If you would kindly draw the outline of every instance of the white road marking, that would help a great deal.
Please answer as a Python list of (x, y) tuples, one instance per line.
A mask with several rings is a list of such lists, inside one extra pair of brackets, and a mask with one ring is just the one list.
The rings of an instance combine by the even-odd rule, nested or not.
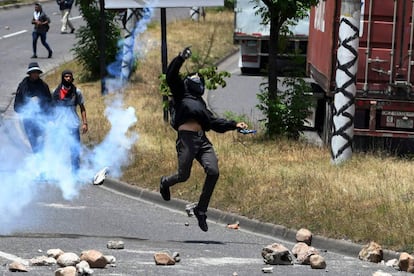
[(15, 261), (20, 263), (26, 266), (30, 265), (28, 261), (14, 255), (4, 252), (0, 251), (0, 257), (4, 258), (11, 261)]
[[(197, 257), (195, 258), (187, 258), (184, 260), (190, 264), (197, 264), (198, 266), (203, 265), (228, 265), (248, 264), (246, 263), (255, 264), (263, 264), (263, 259), (259, 258), (246, 258), (224, 257), (213, 257), (209, 258), (207, 257)], [(143, 255), (153, 255), (157, 252), (161, 252), (163, 251), (141, 250), (137, 250), (125, 249), (124, 251), (132, 254)], [(139, 264), (151, 264), (154, 262), (142, 261), (138, 261)], [(136, 261), (138, 259), (133, 259)], [(166, 252), (170, 254), (170, 252)]]
[(212, 265), (241, 264), (248, 264), (246, 263), (255, 264), (263, 264), (263, 260), (259, 258), (236, 258), (232, 257), (212, 258), (207, 258), (203, 257), (201, 258), (191, 258), (191, 262), (195, 264), (201, 265), (202, 264), (208, 265)]
[(3, 39), (15, 36), (20, 34), (25, 33), (28, 31), (26, 30), (22, 30), (20, 31), (6, 35), (5, 35), (1, 37), (0, 38), (1, 39)]
[[(23, 30), (13, 33), (5, 35), (0, 37), (0, 40), (3, 39), (9, 38), (14, 36), (19, 35), (23, 33), (25, 33), (28, 31), (26, 30)], [(83, 17), (81, 16), (73, 16), (75, 17), (70, 17), (70, 20), (75, 20), (80, 19)]]
[(48, 207), (64, 209), (84, 209), (87, 207), (83, 206), (73, 206), (61, 204), (53, 203), (48, 203), (50, 204), (44, 203), (38, 203), (41, 205)]

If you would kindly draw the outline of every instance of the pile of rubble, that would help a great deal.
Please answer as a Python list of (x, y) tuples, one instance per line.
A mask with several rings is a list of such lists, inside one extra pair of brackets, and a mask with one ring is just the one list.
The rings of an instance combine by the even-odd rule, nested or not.
[(296, 234), (296, 243), (291, 251), (283, 245), (278, 243), (274, 243), (267, 246), (262, 249), (262, 256), (266, 264), (275, 265), (291, 265), (295, 264), (310, 265), (312, 269), (326, 269), (326, 262), (324, 258), (320, 255), (318, 250), (311, 246), (312, 240), (312, 233), (308, 230), (303, 228), (298, 230)]
[(375, 242), (371, 241), (371, 242), (364, 246), (359, 253), (358, 258), (364, 261), (366, 261), (383, 264), (389, 267), (393, 267), (397, 270), (412, 273), (414, 273), (414, 256), (406, 252), (399, 253), (399, 259), (393, 259), (386, 261), (383, 258), (383, 250), (381, 246)]
[[(325, 259), (320, 255), (318, 250), (311, 246), (312, 240), (312, 233), (307, 229), (302, 228), (296, 232), (296, 243), (291, 251), (281, 244), (277, 243), (270, 244), (262, 249), (262, 256), (266, 264), (273, 265), (291, 265), (295, 264), (308, 265), (313, 269), (325, 269), (327, 266)], [(386, 262), (383, 260), (383, 250), (381, 246), (374, 242), (370, 242), (362, 248), (358, 255), (358, 258), (363, 261), (376, 263), (380, 263), (386, 266), (395, 268), (397, 270), (407, 272), (414, 273), (414, 256), (408, 253), (404, 252), (400, 254), (399, 259), (392, 259)], [(391, 276), (391, 274), (380, 271), (374, 272), (373, 276)], [(271, 267), (261, 269), (265, 272), (269, 272), (273, 271)]]
[[(30, 259), (27, 263), (15, 261), (8, 265), (9, 270), (13, 272), (28, 272), (27, 266), (50, 266), (57, 265), (60, 267), (54, 272), (56, 276), (62, 276), (93, 275), (93, 268), (104, 269), (107, 265), (116, 266), (116, 257), (109, 255), (104, 255), (97, 250), (90, 250), (82, 251), (79, 256), (72, 252), (65, 252), (60, 249), (49, 249), (46, 256), (41, 256)], [(295, 264), (308, 265), (313, 269), (325, 269), (327, 264), (324, 258), (315, 247), (312, 246), (312, 234), (308, 229), (302, 228), (296, 232), (296, 242), (291, 251), (280, 243), (275, 243), (265, 246), (262, 250), (261, 254), (265, 264), (272, 265), (291, 265)], [(414, 273), (414, 256), (404, 252), (400, 254), (399, 259), (393, 259), (386, 262), (383, 259), (383, 250), (381, 246), (374, 242), (370, 242), (360, 250), (358, 257), (360, 260), (369, 262), (378, 263), (395, 268), (396, 270)], [(174, 252), (171, 257), (170, 253), (162, 252), (158, 252), (154, 254), (154, 260), (156, 265), (174, 265), (181, 260), (178, 252)], [(108, 249), (124, 249), (124, 243), (121, 241), (110, 241), (106, 244)], [(374, 272), (373, 276), (390, 276), (391, 274), (380, 271)], [(264, 273), (268, 273), (273, 272), (273, 266), (261, 268)], [(239, 228), (239, 222), (228, 228), (235, 229)]]
[[(55, 276), (63, 276), (92, 275), (94, 271), (93, 268), (102, 269), (108, 265), (112, 266), (116, 266), (116, 257), (109, 255), (104, 255), (99, 251), (94, 249), (82, 251), (79, 257), (76, 253), (70, 252), (65, 252), (60, 249), (49, 249), (45, 255), (32, 258), (27, 263), (25, 262), (14, 261), (8, 265), (9, 271), (16, 272), (29, 272), (28, 266), (49, 266), (58, 265), (59, 267), (54, 273)], [(123, 249), (125, 244), (121, 241), (109, 241), (106, 246), (110, 249)]]

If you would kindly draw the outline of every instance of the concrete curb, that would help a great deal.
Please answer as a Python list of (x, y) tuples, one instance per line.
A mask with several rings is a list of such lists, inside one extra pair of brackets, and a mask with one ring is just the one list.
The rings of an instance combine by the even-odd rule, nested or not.
[[(284, 226), (267, 223), (262, 222), (232, 213), (227, 213), (213, 208), (209, 208), (208, 213), (208, 219), (217, 223), (226, 225), (238, 221), (243, 229), (252, 232), (292, 242), (295, 242), (297, 230), (284, 227)], [(149, 190), (140, 188), (108, 177), (103, 184), (106, 188), (111, 189), (124, 194), (148, 201), (180, 211), (184, 212), (186, 206), (189, 202), (179, 199), (172, 198), (171, 201), (166, 202), (161, 198), (160, 194)], [(327, 238), (321, 236), (313, 235), (312, 245), (319, 250), (333, 252), (339, 254), (357, 258), (359, 253), (364, 245), (357, 244), (344, 240), (338, 240)], [(399, 258), (399, 253), (387, 250), (384, 250), (384, 260), (397, 259)]]
[[(283, 226), (266, 223), (235, 214), (224, 212), (213, 208), (209, 208), (208, 215), (208, 219), (224, 225), (238, 221), (245, 230), (260, 234), (294, 242), (297, 230), (287, 228)], [(151, 202), (181, 211), (185, 211), (185, 205), (191, 202), (172, 198), (169, 202), (162, 200), (161, 196), (157, 193), (121, 182), (114, 179), (107, 178), (103, 184), (106, 188)], [(352, 243), (348, 241), (331, 239), (320, 236), (314, 235), (312, 245), (320, 250), (330, 251), (352, 257), (357, 257), (363, 245)], [(399, 253), (387, 250), (384, 250), (384, 260), (399, 258)], [(19, 8), (20, 6), (33, 5), (34, 3), (19, 3), (0, 6), (0, 9), (4, 9)], [(235, 50), (214, 64), (217, 65), (221, 63), (239, 50)], [(38, 0), (39, 3), (49, 2), (52, 0)]]

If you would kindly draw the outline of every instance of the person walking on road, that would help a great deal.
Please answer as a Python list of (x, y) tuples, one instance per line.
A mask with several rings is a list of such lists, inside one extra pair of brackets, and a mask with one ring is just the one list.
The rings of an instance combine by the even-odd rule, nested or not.
[(202, 166), (206, 174), (205, 180), (199, 200), (194, 209), (194, 214), (198, 220), (198, 224), (202, 231), (208, 231), (207, 218), (206, 212), (217, 181), (219, 176), (218, 160), (212, 144), (206, 136), (207, 131), (212, 130), (221, 133), (231, 130), (242, 129), (247, 129), (247, 124), (243, 122), (238, 123), (234, 121), (221, 118), (216, 118), (210, 110), (208, 110), (205, 102), (202, 97), (205, 85), (203, 77), (197, 73), (188, 74), (184, 79), (181, 78), (179, 72), (183, 64), (191, 55), (191, 49), (185, 48), (181, 53), (172, 60), (167, 69), (166, 76), (167, 83), (170, 88), (174, 102), (175, 118), (173, 118), (173, 127), (179, 133), (176, 142), (176, 146), (178, 161), (178, 170), (175, 174), (168, 176), (162, 176), (160, 182), (160, 194), (164, 200), (169, 201), (171, 196), (170, 191), (170, 187), (178, 183), (186, 181), (190, 176), (193, 160), (196, 159)]
[(37, 42), (39, 38), (40, 37), (42, 45), (47, 49), (48, 53), (48, 58), (52, 57), (53, 52), (46, 40), (47, 36), (47, 33), (49, 29), (50, 19), (42, 9), (42, 6), (38, 3), (36, 3), (34, 9), (35, 9), (33, 14), (32, 23), (34, 27), (32, 34), (32, 42), (33, 54), (31, 58), (37, 58)]
[(27, 71), (28, 76), (23, 79), (19, 84), (16, 93), (14, 104), (14, 109), (19, 115), (22, 120), (23, 126), (31, 146), (33, 152), (36, 153), (42, 150), (43, 148), (45, 136), (45, 123), (52, 107), (52, 99), (49, 87), (40, 77), (42, 71), (36, 61), (29, 64)]
[(70, 33), (74, 33), (75, 29), (69, 18), (72, 7), (74, 0), (56, 0), (57, 3), (61, 12), (61, 20), (62, 24), (61, 29), (61, 34), (66, 34), (68, 29), (68, 26), (71, 30)]
[[(80, 130), (84, 135), (88, 130), (88, 125), (87, 121), (86, 110), (82, 93), (73, 83), (74, 79), (72, 70), (64, 70), (61, 75), (61, 82), (54, 91), (52, 97), (55, 109), (56, 120), (59, 128), (61, 128), (63, 136), (68, 137), (65, 141), (70, 148), (72, 170), (75, 174), (80, 169), (80, 157), (81, 147)], [(78, 105), (80, 109), (81, 119), (82, 123), (80, 125), (80, 120), (77, 111)]]

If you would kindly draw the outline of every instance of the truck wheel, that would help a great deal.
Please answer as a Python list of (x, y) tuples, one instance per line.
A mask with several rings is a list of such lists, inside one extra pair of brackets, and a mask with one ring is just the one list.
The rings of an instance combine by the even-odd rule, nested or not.
[(260, 73), (260, 68), (243, 67), (240, 68), (242, 74), (253, 75), (258, 75), (256, 74)]
[(330, 145), (332, 130), (332, 109), (331, 102), (329, 101), (325, 101), (325, 115), (322, 133), (321, 138), (324, 144), (326, 145)]

